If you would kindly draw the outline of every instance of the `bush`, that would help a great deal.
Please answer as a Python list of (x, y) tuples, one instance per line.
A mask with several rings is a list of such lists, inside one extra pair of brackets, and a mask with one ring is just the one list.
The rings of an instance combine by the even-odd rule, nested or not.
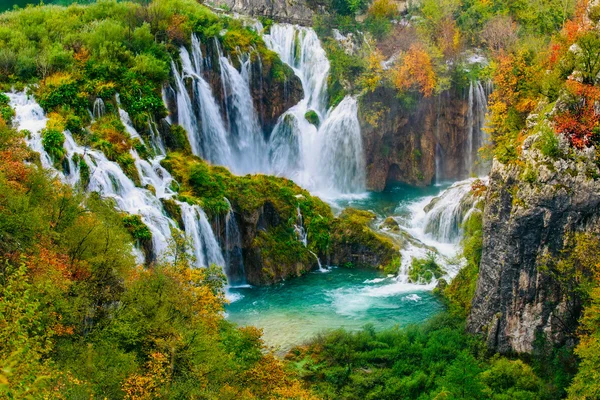
[(61, 131), (54, 129), (44, 129), (42, 132), (42, 144), (45, 150), (49, 155), (55, 163), (60, 163), (65, 155), (66, 151), (63, 146), (65, 140), (65, 136)]
[(434, 278), (437, 279), (441, 278), (445, 273), (436, 261), (436, 256), (434, 252), (429, 252), (426, 258), (421, 259), (413, 258), (408, 274), (411, 282), (416, 283), (424, 283), (429, 284)]
[(152, 238), (152, 234), (149, 228), (142, 221), (140, 215), (127, 215), (123, 217), (123, 223), (124, 227), (128, 230), (132, 237), (137, 241), (150, 241)]

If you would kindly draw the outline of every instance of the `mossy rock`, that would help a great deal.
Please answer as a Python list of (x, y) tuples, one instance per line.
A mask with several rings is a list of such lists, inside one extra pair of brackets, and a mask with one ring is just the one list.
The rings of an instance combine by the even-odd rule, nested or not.
[(180, 207), (175, 200), (171, 199), (166, 199), (162, 198), (161, 202), (168, 216), (172, 219), (177, 222), (179, 228), (183, 230), (186, 228), (184, 224)]
[(397, 221), (392, 217), (389, 217), (384, 220), (384, 222), (380, 224), (379, 228), (384, 230), (388, 230), (391, 232), (396, 233), (400, 233), (401, 231), (400, 227)]
[(304, 116), (307, 121), (318, 128), (320, 125), (320, 120), (318, 115), (314, 110), (310, 110), (306, 112)]

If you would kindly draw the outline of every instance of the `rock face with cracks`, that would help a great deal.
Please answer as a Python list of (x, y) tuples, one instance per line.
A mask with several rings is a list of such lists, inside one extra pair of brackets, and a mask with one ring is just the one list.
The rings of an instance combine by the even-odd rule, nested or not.
[(560, 258), (568, 237), (580, 231), (597, 235), (600, 230), (600, 182), (594, 178), (598, 173), (592, 149), (574, 154), (563, 139), (560, 145), (562, 158), (553, 159), (542, 155), (534, 146), (539, 137), (532, 136), (524, 143), (520, 166), (504, 165), (495, 161), (491, 172), (484, 217), (483, 251), (476, 291), (468, 321), (468, 331), (484, 335), (490, 349), (503, 353), (530, 353), (535, 351), (536, 340), (542, 338), (553, 344), (568, 344), (572, 339), (581, 310), (581, 304), (577, 297), (567, 296), (545, 267), (545, 260)]

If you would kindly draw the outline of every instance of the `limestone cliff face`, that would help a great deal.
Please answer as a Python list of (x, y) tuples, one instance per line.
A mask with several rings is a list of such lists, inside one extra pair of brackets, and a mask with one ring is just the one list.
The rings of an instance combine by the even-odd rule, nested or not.
[(298, 24), (306, 26), (311, 25), (314, 13), (309, 7), (307, 1), (303, 0), (224, 0), (218, 5), (226, 5), (231, 11), (251, 16), (257, 17), (261, 16), (273, 19), (279, 22)]
[[(501, 353), (532, 353), (537, 337), (543, 337), (551, 343), (560, 344), (570, 342), (580, 311), (580, 305), (577, 299), (563, 294), (556, 282), (544, 267), (548, 257), (558, 258), (570, 234), (578, 232), (588, 232), (597, 234), (600, 230), (600, 182), (590, 177), (599, 173), (593, 161), (593, 150), (576, 155), (576, 159), (548, 159), (531, 145), (539, 138), (531, 137), (526, 140), (521, 160), (526, 167), (508, 166), (495, 161), (491, 172), (484, 217), (483, 251), (477, 287), (468, 324), (469, 331), (481, 334), (485, 337), (490, 348)], [(569, 150), (564, 142), (560, 145), (564, 154)]]
[(367, 166), (367, 185), (370, 190), (382, 191), (388, 183), (399, 182), (420, 186), (430, 185), (434, 180), (436, 173), (436, 153), (439, 160), (439, 168), (442, 173), (440, 179), (455, 180), (467, 177), (464, 153), (467, 138), (466, 134), (468, 102), (463, 91), (447, 91), (435, 97), (420, 99), (417, 104), (408, 108), (398, 99), (393, 89), (379, 88), (372, 93), (363, 96), (360, 101), (359, 116)]

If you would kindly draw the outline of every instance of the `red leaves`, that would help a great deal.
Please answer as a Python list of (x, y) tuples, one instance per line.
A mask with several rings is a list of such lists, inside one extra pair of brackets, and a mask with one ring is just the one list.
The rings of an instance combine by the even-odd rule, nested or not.
[(574, 81), (568, 81), (566, 86), (571, 96), (571, 102), (568, 106), (568, 109), (558, 114), (554, 118), (556, 132), (564, 134), (569, 140), (572, 146), (580, 149), (594, 144), (596, 131), (600, 128), (600, 115), (596, 113), (595, 106), (596, 102), (600, 100), (600, 88), (584, 84)]

